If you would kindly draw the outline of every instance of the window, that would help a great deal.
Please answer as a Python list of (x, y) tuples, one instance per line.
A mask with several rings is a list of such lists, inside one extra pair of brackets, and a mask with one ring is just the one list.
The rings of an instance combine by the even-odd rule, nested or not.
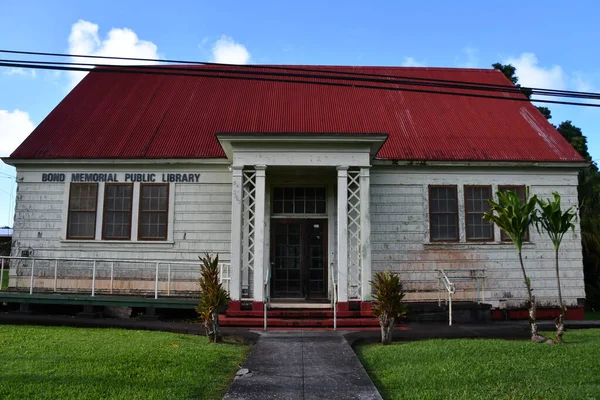
[(430, 237), (431, 241), (458, 241), (458, 213), (457, 190), (457, 186), (429, 186), (430, 229)]
[(492, 197), (492, 190), (491, 186), (465, 186), (465, 213), (466, 239), (470, 241), (493, 241), (493, 225), (483, 220), (484, 213), (490, 209), (489, 199)]
[(68, 215), (67, 234), (67, 239), (94, 239), (95, 235), (97, 202), (98, 183), (71, 183), (70, 187)]
[(282, 188), (274, 188), (273, 195), (273, 214), (326, 214), (326, 189), (317, 187), (288, 187)]
[(132, 204), (133, 184), (105, 184), (104, 203), (103, 228), (102, 235), (103, 239), (116, 240), (129, 240), (131, 236), (131, 218)]
[[(520, 197), (521, 201), (524, 201), (526, 197), (526, 186), (508, 185), (502, 185), (498, 187), (498, 191), (512, 191)], [(501, 231), (501, 241), (511, 241), (510, 236), (503, 231)], [(528, 231), (524, 233), (523, 238), (524, 241), (529, 241), (529, 233)]]
[(140, 189), (139, 231), (137, 236), (141, 240), (167, 240), (168, 212), (168, 184), (141, 184)]

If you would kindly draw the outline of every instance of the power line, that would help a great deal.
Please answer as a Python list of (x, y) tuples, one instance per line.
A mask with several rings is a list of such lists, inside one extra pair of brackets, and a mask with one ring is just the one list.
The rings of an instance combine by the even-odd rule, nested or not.
[[(234, 69), (220, 68), (211, 68), (193, 69), (193, 71), (222, 73), (246, 75), (272, 76), (281, 77), (297, 77), (315, 79), (328, 79), (346, 81), (354, 81), (384, 84), (393, 84), (455, 89), (460, 89), (508, 93), (523, 94), (522, 89), (514, 86), (508, 87), (511, 90), (505, 90), (500, 88), (483, 86), (477, 86), (472, 83), (467, 86), (455, 84), (447, 84), (399, 79), (388, 75), (386, 79), (373, 79), (349, 77), (336, 75), (329, 75), (325, 76), (310, 74), (295, 74), (272, 72), (257, 71), (257, 70), (248, 71), (243, 67), (238, 67)], [(90, 67), (87, 71), (91, 71), (93, 67), (128, 68), (141, 68), (162, 71), (192, 71), (192, 69), (179, 66), (140, 66), (84, 63), (76, 62), (39, 61), (25, 60), (0, 59), (0, 62), (13, 63), (22, 63), (30, 65), (56, 65), (79, 66)], [(532, 91), (532, 94), (536, 94), (551, 97), (568, 97), (600, 100), (600, 94), (566, 91), (556, 91), (548, 89), (542, 92)]]
[(222, 66), (249, 69), (259, 69), (278, 70), (297, 71), (324, 74), (331, 74), (367, 77), (383, 78), (387, 80), (394, 79), (405, 79), (413, 81), (420, 81), (446, 83), (465, 85), (471, 85), (481, 87), (500, 88), (510, 91), (521, 93), (525, 91), (537, 91), (539, 95), (545, 95), (540, 92), (548, 92), (568, 94), (578, 94), (594, 96), (600, 96), (600, 94), (591, 92), (581, 92), (519, 86), (495, 84), (487, 83), (430, 78), (415, 77), (367, 73), (362, 72), (336, 71), (332, 72), (324, 69), (319, 69), (323, 66), (315, 66), (311, 68), (291, 66), (273, 65), (256, 65), (248, 64), (244, 65), (185, 60), (140, 58), (130, 57), (104, 56), (76, 54), (26, 51), (0, 49), (0, 53), (4, 53), (30, 55), (38, 55), (54, 57), (59, 57), (82, 58), (112, 60), (133, 61), (199, 65), (203, 65)]
[[(216, 73), (206, 73), (200, 69), (194, 69), (192, 73), (190, 69), (178, 68), (172, 68), (167, 71), (161, 70), (151, 66), (118, 66), (108, 65), (94, 69), (79, 67), (49, 65), (45, 63), (32, 64), (17, 62), (0, 62), (0, 66), (8, 67), (53, 70), (78, 71), (96, 73), (122, 73), (197, 77), (224, 79), (231, 79), (274, 82), (284, 83), (307, 84), (330, 86), (410, 92), (459, 96), (503, 100), (522, 101), (527, 102), (532, 101), (544, 103), (596, 107), (600, 107), (600, 104), (596, 104), (540, 99), (529, 100), (524, 96), (514, 97), (496, 96), (483, 94), (420, 89), (383, 86), (336, 82), (326, 82), (318, 80), (308, 80), (262, 77), (250, 76), (256, 72), (247, 72), (242, 75), (227, 75), (230, 70), (216, 70)], [(328, 79), (328, 77), (310, 76), (311, 79)], [(473, 87), (453, 87), (457, 89), (469, 90)], [(288, 74), (287, 77), (298, 77), (298, 74)], [(410, 83), (397, 83), (406, 85)], [(580, 98), (587, 98), (582, 96)]]

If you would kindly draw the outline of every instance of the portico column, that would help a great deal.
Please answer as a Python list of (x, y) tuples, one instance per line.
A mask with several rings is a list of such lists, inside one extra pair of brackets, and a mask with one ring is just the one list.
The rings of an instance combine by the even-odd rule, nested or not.
[(255, 165), (256, 172), (255, 191), (255, 201), (254, 210), (255, 214), (254, 241), (254, 280), (253, 297), (255, 302), (260, 302), (264, 301), (263, 285), (265, 276), (264, 272), (265, 254), (264, 250), (265, 234), (265, 189), (266, 165)]
[(348, 170), (348, 166), (337, 166), (337, 249), (338, 293), (338, 301), (341, 303), (348, 303), (348, 234), (347, 230), (348, 220), (348, 206), (347, 202), (348, 180), (347, 174)]
[(362, 167), (360, 170), (360, 242), (362, 260), (361, 261), (361, 291), (362, 301), (371, 301), (371, 244), (370, 237), (371, 233), (370, 208), (370, 171), (369, 167)]
[(242, 190), (243, 166), (232, 166), (232, 210), (231, 229), (230, 272), (230, 286), (229, 288), (231, 301), (239, 301), (241, 298), (241, 271), (242, 235)]

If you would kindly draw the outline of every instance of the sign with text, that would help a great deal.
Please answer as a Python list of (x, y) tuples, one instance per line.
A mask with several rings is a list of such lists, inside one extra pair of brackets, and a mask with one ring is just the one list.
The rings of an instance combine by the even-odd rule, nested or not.
[(131, 183), (135, 182), (150, 183), (199, 183), (201, 174), (197, 173), (71, 173), (69, 174), (48, 172), (50, 173), (42, 173), (41, 178), (41, 182), (66, 182), (68, 177), (70, 182), (122, 182)]

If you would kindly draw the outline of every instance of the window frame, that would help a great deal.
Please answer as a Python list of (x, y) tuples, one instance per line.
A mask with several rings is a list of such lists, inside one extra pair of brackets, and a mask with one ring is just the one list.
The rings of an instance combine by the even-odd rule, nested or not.
[[(137, 223), (138, 227), (137, 238), (138, 241), (152, 241), (157, 242), (164, 241), (168, 241), (169, 237), (169, 228), (170, 196), (170, 183), (140, 183), (139, 191)], [(146, 186), (162, 186), (166, 187), (166, 207), (165, 211), (159, 211), (162, 213), (164, 212), (166, 216), (166, 221), (165, 238), (144, 238), (142, 231), (142, 216), (144, 212), (158, 212), (156, 211), (143, 211), (142, 207), (143, 195), (143, 188)]]
[[(67, 214), (67, 218), (66, 239), (69, 240), (92, 240), (92, 241), (96, 239), (96, 231), (98, 211), (98, 200), (99, 184), (95, 182), (70, 182), (69, 189), (68, 203)], [(93, 224), (92, 235), (91, 237), (83, 236), (72, 236), (70, 232), (71, 231), (70, 227), (72, 208), (71, 210), (72, 202), (73, 186), (78, 185), (96, 186), (96, 198), (95, 202)], [(84, 212), (90, 212), (92, 211), (82, 211)], [(77, 211), (81, 212), (82, 210), (77, 210)]]
[[(286, 185), (273, 185), (270, 190), (270, 213), (273, 218), (284, 218), (293, 216), (295, 218), (319, 218), (327, 216), (329, 213), (329, 206), (328, 202), (329, 188), (324, 185), (319, 186), (311, 185), (293, 185), (290, 184)], [(294, 212), (289, 213), (283, 212), (275, 212), (275, 201), (276, 203), (275, 192), (278, 189), (290, 189), (294, 190), (294, 198), (293, 202), (296, 202), (295, 194), (296, 189), (323, 189), (325, 194), (323, 202), (325, 207), (325, 211), (321, 213), (316, 213), (317, 205), (316, 194), (315, 197), (315, 212), (311, 213), (303, 212), (302, 213)], [(306, 198), (304, 204), (306, 210)]]
[[(515, 185), (509, 184), (507, 185), (498, 185), (498, 191), (506, 191), (510, 190), (514, 192), (514, 193), (518, 195), (518, 193), (515, 189), (523, 189), (523, 199), (526, 199), (527, 195), (527, 185)], [(511, 242), (510, 237), (504, 238), (502, 232), (504, 231), (500, 230), (500, 241), (503, 243), (507, 243)], [(526, 242), (530, 242), (530, 233), (529, 228), (524, 236), (523, 241)]]
[(493, 199), (493, 190), (492, 185), (464, 185), (463, 189), (464, 201), (465, 234), (465, 238), (466, 242), (495, 242), (495, 228), (493, 223), (490, 223), (491, 227), (491, 238), (469, 238), (468, 235), (469, 222), (468, 214), (480, 214), (473, 212), (469, 212), (467, 206), (468, 203), (467, 198), (467, 188), (485, 188), (489, 189), (490, 197), (487, 199)]
[[(132, 235), (133, 210), (134, 196), (134, 187), (133, 183), (105, 183), (104, 187), (102, 217), (102, 223), (101, 238), (102, 240), (117, 241), (131, 241)], [(129, 234), (127, 238), (112, 238), (106, 237), (105, 232), (105, 217), (107, 209), (106, 204), (107, 188), (111, 186), (129, 186), (131, 189), (131, 199), (129, 211)], [(120, 210), (115, 212), (121, 212)]]
[[(429, 223), (429, 238), (430, 242), (440, 243), (455, 243), (460, 242), (460, 219), (458, 197), (458, 185), (428, 185), (428, 195)], [(432, 212), (432, 190), (438, 188), (454, 188), (456, 207), (456, 212), (454, 213), (456, 216), (456, 239), (434, 239), (432, 235), (432, 215), (435, 215)], [(434, 213), (437, 214), (453, 214), (451, 213)]]

